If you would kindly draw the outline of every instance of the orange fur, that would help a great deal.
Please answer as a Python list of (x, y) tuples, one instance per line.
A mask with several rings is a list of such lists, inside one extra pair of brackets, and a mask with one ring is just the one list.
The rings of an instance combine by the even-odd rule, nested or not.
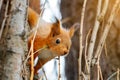
[(30, 27), (34, 28), (32, 27), (36, 26), (38, 18), (38, 14), (33, 10), (30, 8), (28, 8), (28, 21), (30, 25)]
[[(55, 22), (57, 23), (48, 23), (41, 19), (40, 18), (39, 25), (39, 26), (37, 30), (37, 34), (35, 38), (34, 45), (33, 44), (34, 48), (34, 51), (36, 51), (44, 47), (44, 46), (48, 46), (48, 48), (46, 48), (40, 51), (34, 55), (34, 57), (35, 59), (38, 55), (39, 57), (39, 59), (37, 64), (34, 68), (35, 70), (35, 74), (37, 74), (38, 69), (39, 69), (47, 62), (57, 56), (59, 56), (64, 55), (68, 53), (71, 45), (71, 37), (73, 36), (75, 29), (74, 29), (75, 27), (70, 28), (70, 30), (67, 30), (61, 27), (60, 22), (60, 21)], [(37, 23), (38, 19), (38, 14), (33, 10), (29, 8), (28, 9), (28, 21), (30, 25), (34, 29)], [(31, 43), (30, 43), (33, 38), (33, 35), (34, 31), (30, 36), (28, 40), (28, 45), (29, 49), (31, 45)], [(61, 42), (59, 43), (57, 43), (57, 40)]]
[(41, 12), (40, 7), (40, 0), (29, 0), (29, 6), (33, 9), (38, 13), (40, 13)]

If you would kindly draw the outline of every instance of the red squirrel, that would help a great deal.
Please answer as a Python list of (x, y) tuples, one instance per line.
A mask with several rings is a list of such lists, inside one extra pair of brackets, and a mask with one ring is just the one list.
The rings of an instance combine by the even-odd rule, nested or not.
[[(37, 31), (37, 33), (35, 38), (33, 47), (34, 51), (34, 52), (44, 47), (44, 46), (48, 46), (48, 47), (34, 54), (34, 59), (39, 56), (39, 58), (38, 63), (34, 66), (35, 74), (37, 74), (37, 72), (45, 63), (54, 58), (57, 56), (60, 56), (68, 54), (70, 49), (71, 43), (71, 39), (74, 34), (75, 30), (76, 27), (74, 26), (69, 29), (66, 29), (61, 26), (61, 23), (58, 19), (56, 23), (49, 23), (45, 21), (42, 19), (40, 19), (39, 24)], [(35, 11), (30, 8), (28, 8), (28, 21), (31, 28), (34, 29), (36, 27), (38, 20), (39, 16)], [(28, 45), (29, 49), (31, 45), (31, 40), (32, 40), (34, 35), (33, 35), (35, 30), (33, 30), (33, 32), (29, 37), (28, 41)]]

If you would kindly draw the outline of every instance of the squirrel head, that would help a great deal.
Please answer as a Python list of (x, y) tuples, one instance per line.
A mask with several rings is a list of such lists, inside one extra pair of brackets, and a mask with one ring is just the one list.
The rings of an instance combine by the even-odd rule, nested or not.
[[(28, 8), (28, 20), (29, 24), (32, 29), (32, 35), (31, 33), (28, 39), (28, 47), (30, 50), (31, 42), (33, 39), (35, 31), (37, 30), (37, 32), (34, 40), (33, 47), (34, 52), (38, 51), (34, 56), (34, 60), (37, 56), (39, 59), (35, 67), (34, 66), (35, 70), (35, 75), (39, 69), (40, 68), (47, 62), (57, 56), (67, 55), (65, 54), (69, 53), (70, 48), (71, 44), (71, 39), (74, 34), (75, 30), (77, 30), (77, 29), (79, 25), (78, 23), (74, 25), (69, 29), (67, 29), (63, 28), (60, 21), (58, 20), (57, 19), (56, 23), (49, 23), (45, 21), (42, 19), (39, 20), (39, 16), (38, 15), (35, 11), (30, 8)], [(38, 50), (44, 47), (46, 46), (48, 47), (39, 51)], [(38, 26), (36, 29), (37, 24)]]
[[(73, 25), (70, 29), (67, 29), (63, 28), (60, 21), (56, 19), (56, 23), (49, 23), (45, 21), (42, 19), (39, 20), (39, 25), (37, 30), (37, 34), (34, 42), (34, 46), (35, 50), (34, 48), (35, 52), (36, 50), (41, 48), (46, 45), (47, 45), (49, 49), (53, 54), (57, 56), (64, 55), (68, 53), (71, 45), (71, 39), (74, 34), (75, 31), (78, 26), (78, 23), (77, 25)], [(28, 21), (30, 25), (32, 28), (33, 29), (37, 27), (35, 27), (37, 24), (39, 16), (38, 15), (35, 11), (30, 8), (28, 8)]]
[(48, 37), (48, 41), (47, 44), (49, 48), (53, 53), (57, 54), (57, 56), (63, 55), (67, 55), (65, 54), (69, 53), (70, 48), (71, 44), (71, 39), (75, 31), (75, 27), (70, 27), (72, 28), (68, 29), (63, 28), (59, 20), (57, 20), (57, 22), (52, 25), (51, 30), (51, 31)]

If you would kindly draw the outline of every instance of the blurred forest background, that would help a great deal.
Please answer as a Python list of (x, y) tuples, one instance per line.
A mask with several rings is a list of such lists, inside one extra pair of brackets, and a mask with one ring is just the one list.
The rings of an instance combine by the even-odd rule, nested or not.
[[(108, 1), (108, 7), (104, 17), (103, 17), (102, 21), (99, 21), (99, 28), (97, 33), (95, 45), (93, 51), (93, 55), (95, 55), (96, 51), (102, 35), (105, 29), (107, 23), (111, 14), (112, 9), (113, 11), (114, 4), (118, 1), (119, 6), (118, 4), (116, 11), (115, 10), (115, 15), (112, 22), (111, 27), (108, 34), (102, 49), (101, 54), (99, 59), (99, 63), (92, 62), (96, 64), (90, 65), (90, 73), (87, 72), (85, 55), (88, 55), (88, 49), (90, 45), (91, 34), (92, 34), (95, 22), (97, 10), (98, 10), (97, 5), (98, 7), (98, 1), (101, 1), (99, 0), (87, 0), (87, 2), (85, 10), (83, 26), (83, 35), (82, 33), (83, 40), (83, 44), (82, 59), (81, 63), (82, 69), (82, 73), (79, 73), (79, 69), (80, 67), (78, 63), (79, 63), (79, 46), (80, 42), (79, 39), (80, 35), (79, 28), (76, 32), (73, 38), (72, 39), (72, 44), (71, 48), (70, 53), (66, 58), (65, 56), (65, 76), (67, 80), (89, 80), (89, 74), (90, 76), (90, 80), (119, 80), (120, 76), (119, 74), (120, 70), (119, 71), (120, 65), (120, 1), (118, 0), (100, 0), (102, 1), (101, 6), (101, 11), (100, 9), (101, 13), (105, 2)], [(0, 32), (2, 32), (0, 38), (0, 80), (24, 80), (24, 79), (19, 77), (21, 77), (22, 69), (24, 68), (18, 65), (25, 65), (21, 62), (24, 60), (25, 53), (27, 52), (27, 47), (26, 36), (24, 36), (28, 33), (28, 29), (26, 26), (26, 10), (27, 0), (0, 0)], [(62, 18), (63, 26), (67, 27), (71, 27), (74, 23), (80, 23), (82, 10), (83, 6), (84, 0), (61, 0), (60, 9), (62, 16)], [(13, 10), (17, 10), (16, 7), (12, 7), (12, 5), (18, 6), (20, 11), (23, 10), (18, 16), (16, 22), (13, 21), (15, 24), (20, 23), (20, 26), (22, 23), (22, 28), (16, 28), (16, 26), (13, 27), (15, 29), (19, 31), (15, 33), (16, 34), (11, 34), (9, 33), (14, 32), (14, 30), (11, 31), (11, 27), (9, 26), (13, 26), (12, 19), (9, 19), (9, 17), (13, 18), (15, 13), (16, 12), (12, 12), (12, 8)], [(41, 5), (39, 4), (39, 0), (29, 0), (34, 2), (30, 2), (30, 6), (34, 5), (33, 6), (34, 8), (39, 14), (41, 9), (37, 8)], [(16, 40), (11, 43), (11, 35), (15, 35), (20, 36), (18, 37), (15, 36)], [(14, 77), (17, 76), (16, 78), (10, 79), (11, 76), (8, 76), (11, 74), (15, 74)], [(12, 47), (13, 47), (17, 45), (20, 47), (15, 48), (15, 50), (11, 51)], [(86, 44), (86, 36), (88, 36), (88, 41)], [(22, 34), (19, 30), (23, 29), (21, 30), (23, 30)], [(87, 46), (88, 44), (88, 48), (84, 48)], [(22, 53), (20, 54), (14, 54), (16, 53)], [(82, 78), (78, 77), (82, 75)], [(8, 11), (7, 14), (4, 12)], [(16, 2), (20, 3), (22, 4), (16, 4), (18, 3)], [(4, 27), (2, 29), (2, 26), (6, 26)], [(12, 45), (13, 46), (8, 46), (8, 45)], [(8, 24), (10, 21), (10, 25)], [(6, 30), (8, 31), (6, 34)], [(12, 58), (12, 60), (10, 59), (8, 58)], [(65, 80), (63, 79), (61, 78), (61, 80)], [(10, 35), (9, 37), (8, 34), (10, 34)], [(9, 5), (9, 7), (6, 6)], [(23, 38), (19, 38), (19, 37), (21, 37)], [(10, 13), (11, 15), (8, 14)], [(5, 16), (8, 15), (7, 17)], [(21, 17), (20, 19), (18, 18)], [(93, 56), (92, 59), (94, 58)], [(99, 66), (97, 65), (100, 64)], [(48, 79), (49, 80), (49, 76)]]
[[(113, 21), (111, 28), (109, 32), (106, 40), (105, 43), (104, 47), (101, 54), (100, 61), (100, 65), (103, 77), (103, 80), (107, 80), (108, 77), (115, 72), (120, 68), (120, 34), (120, 22), (119, 24), (120, 18), (120, 7), (117, 13), (116, 13), (114, 18)], [(78, 65), (76, 65), (78, 60), (79, 50), (79, 44), (78, 46), (79, 40), (79, 32), (78, 30), (73, 38), (73, 44), (70, 53), (66, 58), (66, 69), (65, 69), (67, 77), (68, 80), (77, 80), (78, 78)], [(74, 0), (68, 1), (63, 0), (61, 4), (61, 10), (63, 18), (64, 20), (67, 16), (68, 18), (72, 17), (69, 21), (64, 24), (64, 25), (69, 26), (74, 23), (76, 22), (80, 22), (80, 15), (81, 13), (84, 0)], [(85, 43), (86, 35), (88, 34), (89, 30), (90, 29), (94, 30), (93, 29), (95, 21), (96, 14), (98, 2), (96, 2), (100, 0), (88, 0), (86, 6), (86, 10), (84, 15), (85, 15), (84, 21), (83, 32), (83, 49), (85, 49)], [(107, 12), (105, 15), (104, 19), (102, 23), (100, 23), (100, 27), (97, 36), (95, 48), (93, 53), (95, 53), (96, 48), (99, 42), (101, 34), (103, 33), (104, 28), (107, 23), (106, 23), (111, 13), (111, 11), (116, 0), (109, 0)], [(91, 80), (98, 80), (96, 79), (97, 75), (97, 68), (96, 70), (94, 66), (92, 69), (92, 75)], [(84, 58), (82, 62), (82, 68), (84, 72), (85, 65)], [(117, 80), (116, 76), (113, 77), (116, 77), (109, 80)], [(105, 0), (102, 0), (102, 8), (104, 3)], [(83, 50), (83, 59), (84, 57), (85, 52)], [(88, 45), (90, 43), (89, 41)]]

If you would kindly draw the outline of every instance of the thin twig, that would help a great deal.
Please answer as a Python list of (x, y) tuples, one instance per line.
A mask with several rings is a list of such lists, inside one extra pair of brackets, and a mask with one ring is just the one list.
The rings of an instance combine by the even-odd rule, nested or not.
[(90, 69), (91, 63), (93, 56), (93, 52), (94, 48), (97, 35), (97, 34), (99, 27), (100, 22), (98, 21), (98, 17), (100, 14), (101, 6), (102, 0), (98, 0), (98, 3), (96, 17), (95, 22), (93, 30), (91, 37), (90, 42), (88, 49), (88, 61), (89, 65), (88, 63), (89, 66), (88, 69), (89, 67), (88, 71), (90, 75)]
[(87, 57), (87, 53), (88, 45), (88, 41), (91, 31), (91, 29), (90, 29), (87, 34), (86, 36), (85, 49), (85, 55), (84, 53), (85, 57), (85, 60), (86, 70), (88, 74), (88, 66)]
[(120, 71), (118, 67), (117, 72), (117, 80), (119, 80), (119, 79), (120, 73), (119, 75)]
[(113, 19), (117, 10), (119, 6), (120, 0), (116, 0), (116, 1), (111, 12), (111, 14), (108, 20), (106, 25), (105, 26), (104, 32), (103, 33), (100, 39), (100, 42), (98, 44), (97, 49), (95, 53), (97, 53), (95, 55), (95, 59), (100, 55), (104, 44), (109, 31), (111, 27), (111, 25), (113, 21)]
[(104, 49), (105, 51), (105, 55), (108, 56), (107, 46), (105, 42)]
[(79, 37), (80, 43), (80, 47), (79, 51), (80, 49), (79, 54), (79, 62), (78, 60), (79, 68), (79, 80), (83, 79), (81, 78), (82, 70), (82, 66), (81, 68), (82, 63), (80, 62), (82, 62), (82, 58), (83, 46), (83, 42), (82, 38), (83, 34), (83, 25), (84, 19), (85, 9), (87, 1), (88, 0), (84, 0), (82, 11), (81, 16), (81, 22), (79, 23), (81, 23), (80, 27), (81, 25), (80, 30), (80, 34), (79, 32), (80, 36), (80, 39)]
[(97, 80), (100, 80), (100, 72), (99, 74), (100, 70), (99, 63), (100, 57), (101, 56), (99, 56), (96, 63), (97, 69)]
[(117, 76), (117, 71), (115, 72), (108, 77), (107, 80), (111, 80), (111, 78), (113, 78), (116, 74)]
[(31, 71), (30, 80), (33, 80), (34, 74), (34, 56), (33, 51), (34, 53), (33, 48), (33, 40), (31, 40), (31, 45), (32, 43), (31, 48), (32, 48), (31, 53)]
[(100, 22), (103, 21), (105, 15), (107, 11), (109, 0), (104, 0), (103, 8), (102, 11), (98, 17), (98, 19)]
[(66, 23), (75, 19), (79, 16), (79, 15), (80, 14), (78, 10), (76, 13), (76, 15), (67, 17), (63, 19), (62, 19), (61, 23), (62, 21), (62, 24)]
[[(32, 54), (35, 54), (42, 50), (47, 48), (47, 46), (44, 47), (39, 49)], [(27, 55), (29, 56), (25, 59), (27, 60), (32, 56), (30, 55), (31, 56)]]
[(63, 24), (73, 19), (72, 17), (68, 17), (66, 18), (61, 21)]
[[(34, 41), (37, 33), (37, 29), (34, 33), (33, 38), (31, 41), (31, 46), (29, 51), (30, 53), (28, 55), (31, 53), (32, 57), (31, 58), (31, 73), (30, 80), (33, 80), (34, 74), (34, 56), (33, 51), (34, 53), (33, 49), (34, 45)], [(43, 8), (38, 19), (36, 27), (38, 29), (40, 22), (39, 24), (40, 20), (40, 19), (42, 15), (44, 10)], [(46, 1), (45, 2), (43, 7), (45, 7)]]
[(60, 56), (58, 56), (58, 80), (60, 80), (61, 76), (60, 71)]
[[(45, 8), (46, 0), (45, 1), (42, 11), (41, 9), (41, 11), (37, 22), (36, 29), (33, 36), (33, 43), (34, 45), (34, 41), (37, 33), (37, 28), (38, 30), (40, 20)], [(31, 46), (28, 54), (29, 56), (31, 51)]]
[(3, 3), (3, 0), (0, 0), (0, 11)]
[(100, 80), (100, 77), (99, 74), (100, 76), (99, 71), (100, 71), (99, 66), (99, 61), (97, 64), (97, 80)]
[(2, 35), (2, 34), (5, 24), (7, 18), (8, 8), (9, 4), (9, 0), (7, 2), (7, 4), (5, 9), (5, 13), (3, 21), (1, 26), (0, 33), (0, 40)]
[[(100, 70), (100, 76), (101, 80), (103, 80), (103, 76), (102, 73), (101, 68), (99, 68)], [(100, 66), (99, 65), (99, 67), (100, 67)]]
[(96, 66), (97, 64), (98, 74), (98, 80), (100, 80), (101, 77), (101, 80), (103, 80), (101, 69), (99, 62), (100, 60), (100, 54), (97, 59)]
[(88, 80), (88, 76), (84, 73), (82, 71), (83, 80)]
[(82, 72), (83, 79), (86, 80), (86, 75)]
[(98, 65), (99, 69), (99, 72), (101, 80), (103, 80), (102, 72), (101, 69), (100, 65)]
[(42, 76), (37, 80), (43, 80), (43, 76)]
[[(33, 55), (34, 55), (38, 52), (42, 50), (48, 48), (46, 46), (42, 48), (41, 48), (34, 52), (33, 51)], [(24, 62), (24, 65), (27, 63), (28, 59), (32, 57), (33, 56), (28, 54)], [(32, 48), (32, 47), (31, 46), (31, 48)], [(31, 52), (30, 51), (30, 53), (31, 53)]]
[[(48, 48), (46, 46), (44, 47), (39, 49), (32, 54), (34, 55), (38, 52), (42, 50)], [(27, 55), (27, 56), (24, 62), (24, 65), (27, 63), (28, 59), (32, 57), (32, 55)], [(32, 48), (32, 47), (31, 46), (31, 48)], [(31, 53), (31, 52), (30, 51), (30, 53)]]
[(44, 69), (43, 67), (42, 70), (44, 74), (46, 80), (48, 80)]

